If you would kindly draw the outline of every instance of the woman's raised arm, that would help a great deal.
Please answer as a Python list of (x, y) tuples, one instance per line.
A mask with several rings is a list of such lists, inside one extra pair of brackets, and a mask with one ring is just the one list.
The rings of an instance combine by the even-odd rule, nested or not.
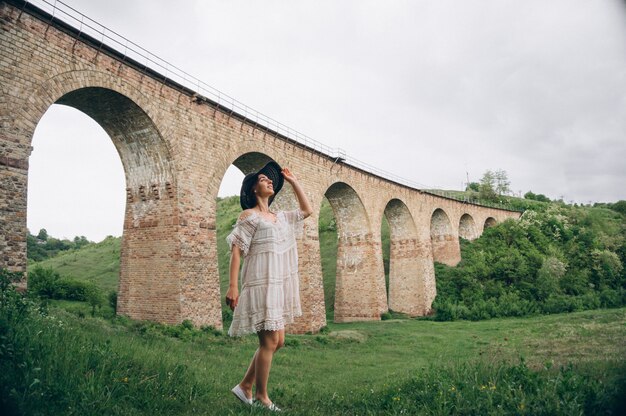
[(309, 217), (312, 214), (313, 210), (309, 201), (304, 191), (294, 175), (290, 172), (288, 168), (283, 168), (282, 173), (285, 179), (292, 187), (296, 195), (299, 205), (300, 210), (301, 210), (304, 217), (305, 218)]

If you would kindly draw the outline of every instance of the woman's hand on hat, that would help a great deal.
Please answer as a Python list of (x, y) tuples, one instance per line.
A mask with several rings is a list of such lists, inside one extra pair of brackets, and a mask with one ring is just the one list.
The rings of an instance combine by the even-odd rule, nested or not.
[(288, 183), (292, 184), (297, 181), (297, 180), (294, 174), (290, 172), (290, 170), (286, 167), (282, 169), (282, 172), (283, 176)]

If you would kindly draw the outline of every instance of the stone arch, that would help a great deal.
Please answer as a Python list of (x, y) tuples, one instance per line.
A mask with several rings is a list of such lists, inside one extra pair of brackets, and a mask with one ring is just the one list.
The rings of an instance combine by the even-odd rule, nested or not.
[(344, 182), (335, 182), (326, 190), (325, 195), (331, 206), (336, 220), (338, 241), (337, 250), (337, 262), (334, 322), (344, 322), (380, 319), (380, 313), (378, 299), (377, 271), (373, 238), (368, 214), (361, 199), (353, 187)]
[[(181, 307), (178, 296), (170, 285), (176, 285), (177, 270), (175, 265), (165, 259), (167, 253), (174, 254), (178, 243), (174, 237), (177, 212), (176, 193), (177, 186), (173, 161), (169, 148), (153, 121), (144, 110), (128, 97), (116, 91), (101, 87), (83, 87), (64, 94), (55, 103), (72, 107), (90, 116), (107, 132), (118, 152), (123, 166), (126, 179), (127, 202), (121, 248), (118, 312), (136, 319), (157, 319), (177, 323), (180, 319)], [(155, 285), (154, 280), (161, 284)]]
[[(171, 261), (178, 249), (178, 240), (175, 235), (178, 224), (177, 201), (177, 178), (170, 144), (164, 137), (151, 114), (147, 99), (135, 89), (106, 73), (95, 71), (68, 71), (48, 79), (37, 86), (28, 93), (26, 88), (22, 92), (26, 98), (12, 109), (7, 110), (16, 126), (4, 126), (2, 133), (25, 150), (20, 156), (27, 160), (30, 153), (30, 145), (36, 127), (44, 113), (54, 104), (70, 106), (88, 115), (106, 131), (116, 148), (124, 169), (127, 197), (120, 258), (120, 274), (117, 312), (138, 319), (149, 319), (175, 323), (181, 320), (181, 297), (178, 291), (179, 265)], [(18, 196), (17, 205), (25, 212), (28, 198), (25, 191)], [(13, 228), (17, 234), (26, 234), (26, 225), (24, 221)], [(24, 186), (27, 182), (28, 162), (22, 165)]]
[(154, 125), (163, 141), (163, 145), (167, 147), (169, 153), (173, 153), (168, 139), (171, 126), (162, 123), (165, 119), (152, 101), (136, 87), (109, 73), (95, 70), (71, 70), (56, 75), (35, 86), (31, 89), (26, 89), (20, 92), (21, 97), (25, 97), (15, 110), (23, 122), (23, 127), (32, 133), (41, 118), (51, 105), (58, 101), (67, 94), (79, 90), (89, 88), (99, 88), (117, 93), (125, 97), (142, 110)]
[(497, 224), (497, 220), (496, 219), (492, 217), (488, 217), (485, 221), (483, 227), (483, 231), (486, 229), (496, 225)]
[(446, 264), (454, 267), (460, 260), (460, 248), (457, 236), (454, 233), (450, 219), (443, 209), (437, 207), (431, 216), (430, 228), (433, 253), (433, 257), (434, 261)]
[(142, 186), (150, 186), (155, 183), (174, 185), (174, 178), (173, 161), (168, 147), (152, 120), (143, 109), (127, 97), (115, 91), (99, 87), (85, 87), (68, 93), (59, 98), (55, 103), (72, 107), (86, 114), (96, 121), (107, 133), (116, 147), (125, 171), (127, 187), (132, 191), (137, 190)]
[(423, 276), (419, 275), (420, 265), (420, 259), (418, 253), (418, 234), (415, 222), (406, 204), (399, 199), (394, 198), (389, 201), (385, 207), (384, 214), (389, 225), (390, 237), (389, 289), (388, 304), (391, 310), (408, 314), (412, 316), (417, 316), (427, 309), (423, 303), (424, 298), (421, 294), (424, 288)]
[(465, 213), (461, 217), (459, 223), (459, 237), (468, 240), (472, 240), (478, 237), (477, 227), (473, 218), (470, 214)]

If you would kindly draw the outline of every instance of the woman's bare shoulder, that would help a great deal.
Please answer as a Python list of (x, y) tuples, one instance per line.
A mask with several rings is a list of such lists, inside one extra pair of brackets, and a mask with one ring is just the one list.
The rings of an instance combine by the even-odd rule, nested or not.
[(253, 209), (245, 209), (247, 210), (242, 211), (238, 219), (238, 221), (242, 221), (247, 219), (254, 215), (256, 211)]

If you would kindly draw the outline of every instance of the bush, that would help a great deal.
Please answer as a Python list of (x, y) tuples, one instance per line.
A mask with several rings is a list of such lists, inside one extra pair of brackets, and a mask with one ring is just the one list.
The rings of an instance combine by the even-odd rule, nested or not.
[(381, 320), (387, 320), (392, 319), (392, 314), (389, 312), (385, 312), (381, 314), (380, 317)]
[(117, 292), (115, 291), (111, 291), (108, 296), (108, 300), (109, 304), (113, 310), (115, 312), (117, 309)]
[(535, 194), (531, 191), (528, 191), (528, 192), (524, 194), (524, 198), (541, 202), (548, 202), (552, 201), (549, 198), (542, 194)]
[(570, 312), (582, 310), (584, 304), (580, 298), (570, 296), (560, 295), (551, 296), (542, 303), (541, 307), (543, 312), (548, 314), (552, 314)]
[(87, 292), (90, 286), (88, 283), (71, 279), (62, 278), (57, 280), (55, 284), (55, 289), (52, 298), (57, 299), (61, 299), (79, 301), (87, 301)]
[(626, 215), (626, 200), (621, 200), (617, 202), (609, 205), (609, 208), (623, 215)]
[(50, 268), (42, 268), (38, 266), (33, 269), (29, 274), (28, 283), (29, 292), (45, 299), (53, 299), (58, 289), (57, 284), (60, 279), (59, 273)]
[(100, 289), (93, 284), (89, 284), (86, 288), (85, 293), (85, 300), (92, 308), (91, 315), (95, 316), (96, 309), (100, 309), (104, 303), (104, 298)]
[(61, 277), (58, 272), (50, 269), (35, 267), (29, 275), (29, 292), (44, 299), (55, 299), (77, 301), (84, 301), (90, 304), (93, 309), (101, 307), (104, 303), (103, 296), (99, 288), (92, 283)]
[(433, 308), (434, 308), (436, 312), (434, 320), (439, 321), (452, 321), (462, 319), (469, 319), (470, 314), (468, 308), (463, 304), (447, 302), (437, 303), (433, 304)]
[(525, 212), (519, 221), (508, 220), (485, 230), (479, 239), (461, 244), (462, 260), (456, 267), (435, 264), (437, 295), (433, 306), (437, 311), (437, 320), (471, 319), (477, 320), (500, 316), (522, 316), (535, 313), (559, 313), (597, 307), (616, 307), (626, 304), (626, 230), (623, 217), (605, 208), (577, 208), (554, 204), (532, 202), (537, 206)]
[(409, 379), (387, 385), (379, 392), (372, 390), (366, 392), (351, 394), (347, 397), (333, 395), (329, 404), (333, 414), (374, 414), (443, 415), (579, 415), (620, 414), (625, 387), (623, 379), (607, 383), (588, 375), (570, 365), (557, 368), (532, 369), (522, 360), (517, 364), (496, 364), (470, 363), (457, 366), (425, 368), (422, 373), (415, 375)]
[(601, 307), (601, 302), (599, 294), (596, 292), (587, 292), (579, 297), (584, 309), (596, 309)]
[(599, 297), (601, 306), (606, 307), (617, 307), (621, 305), (622, 301), (622, 295), (621, 291), (605, 288), (599, 293)]

